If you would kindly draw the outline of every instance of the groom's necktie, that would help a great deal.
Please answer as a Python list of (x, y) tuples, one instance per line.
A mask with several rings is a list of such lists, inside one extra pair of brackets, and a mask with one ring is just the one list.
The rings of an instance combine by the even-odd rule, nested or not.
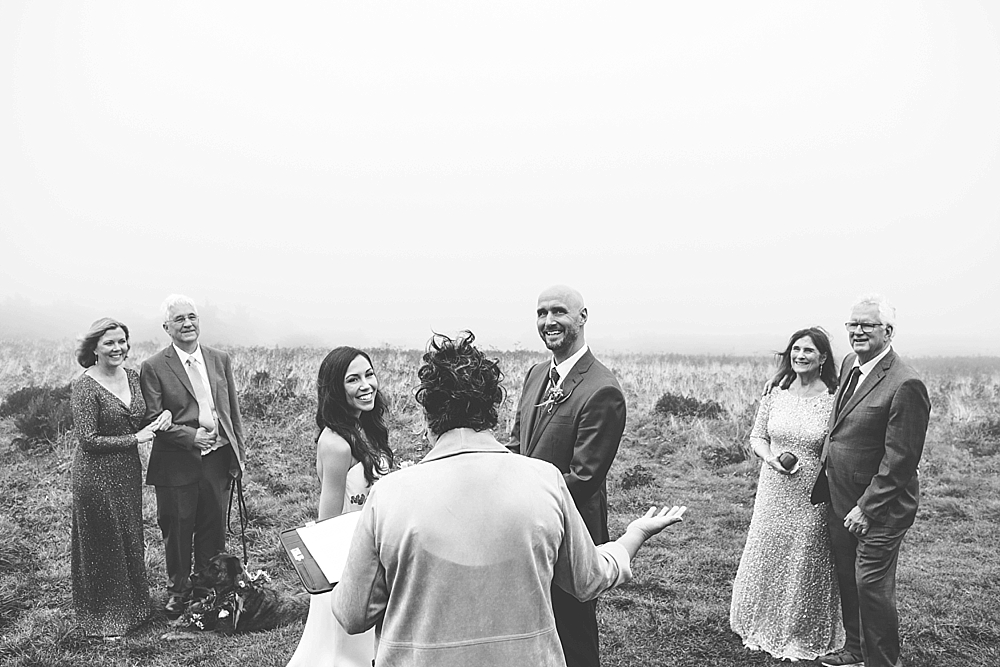
[(193, 357), (188, 357), (186, 364), (188, 377), (191, 382), (199, 408), (199, 425), (209, 431), (214, 431), (216, 428), (216, 422), (211, 402), (210, 393), (205, 381), (198, 367), (198, 361)]
[(847, 386), (841, 398), (838, 408), (838, 415), (853, 395), (856, 389), (861, 373), (860, 368), (856, 366), (852, 368), (852, 369)]
[(540, 412), (546, 409), (542, 406), (546, 406), (551, 398), (553, 392), (558, 385), (560, 377), (558, 372), (555, 367), (551, 367), (547, 377), (548, 381), (542, 394), (542, 402), (537, 405), (536, 408)]

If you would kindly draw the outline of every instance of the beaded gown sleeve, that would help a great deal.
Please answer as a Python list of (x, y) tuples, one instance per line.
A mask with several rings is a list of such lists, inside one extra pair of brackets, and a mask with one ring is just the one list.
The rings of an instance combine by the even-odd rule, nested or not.
[[(81, 450), (92, 453), (102, 453), (125, 450), (138, 444), (135, 432), (139, 430), (142, 416), (133, 414), (130, 409), (120, 402), (102, 400), (101, 391), (111, 394), (91, 377), (85, 374), (74, 383), (72, 394), (72, 405), (75, 431)], [(134, 372), (128, 374), (130, 388), (133, 394), (141, 391)]]

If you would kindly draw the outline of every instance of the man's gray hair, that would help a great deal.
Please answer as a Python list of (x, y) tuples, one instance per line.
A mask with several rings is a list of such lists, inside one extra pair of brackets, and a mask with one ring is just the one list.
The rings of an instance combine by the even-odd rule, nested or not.
[(176, 294), (171, 294), (165, 298), (161, 306), (162, 317), (165, 324), (169, 319), (171, 309), (180, 305), (190, 306), (196, 314), (197, 308), (195, 301), (187, 296)]
[(895, 330), (896, 318), (896, 311), (895, 307), (891, 305), (885, 297), (877, 293), (867, 293), (858, 297), (853, 308), (860, 306), (875, 306), (878, 310), (880, 321), (885, 325)]

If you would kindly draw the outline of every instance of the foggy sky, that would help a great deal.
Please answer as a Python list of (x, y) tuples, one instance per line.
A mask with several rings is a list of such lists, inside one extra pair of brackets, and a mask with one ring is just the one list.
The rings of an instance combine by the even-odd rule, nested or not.
[(551, 283), (569, 283), (584, 293), (589, 309), (588, 340), (600, 348), (743, 354), (773, 350), (796, 328), (817, 324), (830, 330), (840, 352), (848, 351), (842, 325), (857, 294), (882, 291), (899, 308), (895, 347), (908, 354), (1000, 354), (1000, 4), (983, 2), (627, 2), (341, 2), (259, 6), (247, 3), (7, 2), (0, 7), (0, 337), (74, 337), (101, 315), (123, 318), (139, 337), (164, 341), (157, 307), (169, 292), (188, 294), (202, 305), (204, 340), (233, 343), (422, 347), (431, 332), (472, 328), (485, 346), (542, 349), (534, 327), (535, 298)]

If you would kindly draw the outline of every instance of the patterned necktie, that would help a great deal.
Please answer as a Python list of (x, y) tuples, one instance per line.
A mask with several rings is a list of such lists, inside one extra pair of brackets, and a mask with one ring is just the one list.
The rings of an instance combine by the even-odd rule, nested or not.
[(191, 382), (199, 408), (199, 424), (209, 432), (216, 430), (216, 425), (210, 397), (209, 390), (197, 366), (198, 362), (194, 357), (189, 357), (186, 364), (188, 376)]
[(847, 387), (842, 395), (840, 403), (838, 407), (838, 414), (848, 402), (855, 392), (861, 373), (860, 368), (856, 366), (852, 370), (849, 379)]
[[(553, 366), (548, 373), (548, 383), (542, 395), (542, 402), (535, 408), (542, 410), (552, 398), (553, 393), (558, 385), (559, 379), (559, 373)], [(549, 405), (549, 410), (551, 413), (551, 405)]]

